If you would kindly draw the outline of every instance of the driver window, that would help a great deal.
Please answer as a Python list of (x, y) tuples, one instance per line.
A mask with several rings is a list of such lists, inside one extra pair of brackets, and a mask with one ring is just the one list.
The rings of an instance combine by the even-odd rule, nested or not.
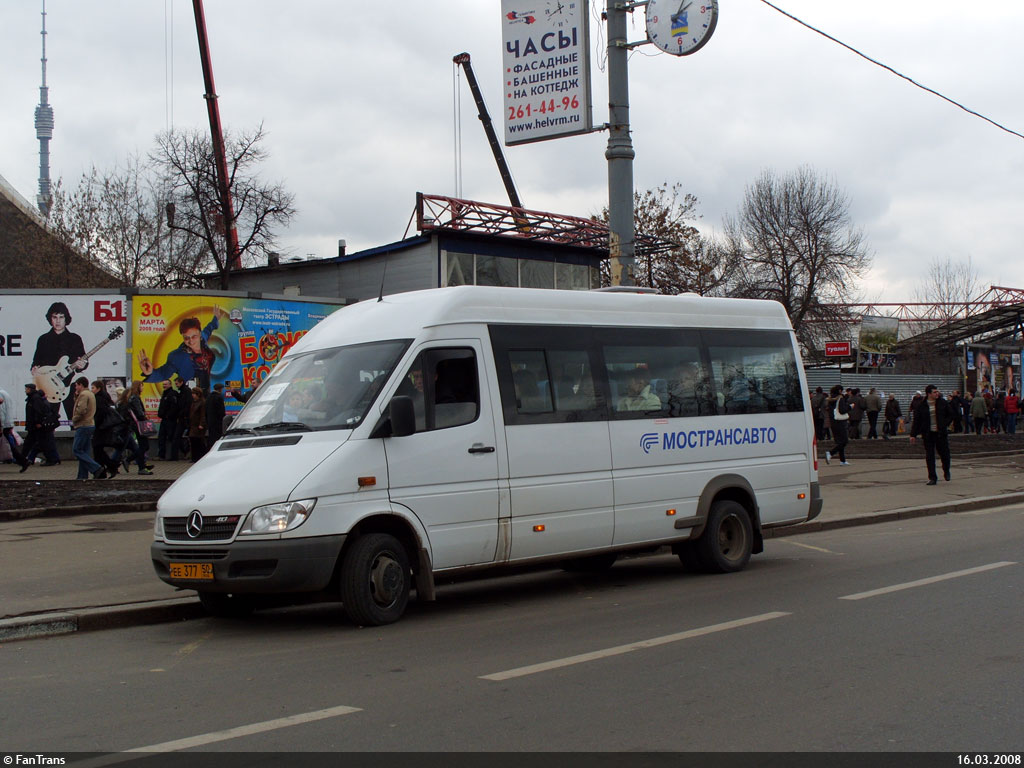
[(436, 348), (423, 351), (416, 358), (406, 373), (395, 395), (405, 395), (412, 399), (416, 416), (416, 432), (420, 432), (453, 427), (470, 423), (476, 420), (479, 414), (479, 392), (476, 359), (472, 349), (458, 348)]

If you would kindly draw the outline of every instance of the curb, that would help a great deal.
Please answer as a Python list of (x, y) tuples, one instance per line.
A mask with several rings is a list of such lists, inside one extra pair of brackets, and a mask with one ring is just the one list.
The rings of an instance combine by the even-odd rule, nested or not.
[(59, 517), (92, 514), (118, 514), (132, 512), (142, 512), (157, 511), (157, 501), (144, 501), (142, 502), (125, 502), (71, 506), (30, 508), (10, 510), (0, 510), (0, 522), (17, 520), (43, 516), (50, 517)]
[[(208, 614), (194, 595), (187, 597), (59, 611), (0, 619), (0, 642), (47, 637), (79, 632), (149, 625), (206, 617)], [(979, 497), (925, 506), (909, 507), (820, 522), (811, 522), (762, 530), (763, 538), (768, 539), (946, 514), (957, 513), (1024, 502), (1024, 492), (1003, 495)], [(137, 512), (139, 505), (119, 505), (132, 506)]]
[(197, 618), (208, 615), (194, 596), (127, 604), (104, 606), (15, 617), (0, 620), (0, 642), (53, 636), (71, 633), (137, 626)]
[(860, 516), (823, 521), (814, 521), (788, 526), (766, 529), (761, 532), (765, 539), (831, 530), (945, 514), (957, 513), (1024, 502), (1024, 492), (959, 500), (924, 506), (908, 507), (872, 513)]

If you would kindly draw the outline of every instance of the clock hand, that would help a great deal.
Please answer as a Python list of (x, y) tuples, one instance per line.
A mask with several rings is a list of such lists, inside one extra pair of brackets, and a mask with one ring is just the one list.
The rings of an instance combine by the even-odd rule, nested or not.
[(686, 0), (682, 0), (679, 9), (675, 15), (677, 16), (687, 9), (692, 4), (692, 0), (688, 1)]

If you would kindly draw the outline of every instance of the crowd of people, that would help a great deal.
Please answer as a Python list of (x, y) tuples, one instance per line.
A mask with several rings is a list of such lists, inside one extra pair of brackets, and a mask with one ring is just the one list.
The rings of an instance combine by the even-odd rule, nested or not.
[[(887, 439), (891, 436), (909, 432), (908, 420), (926, 396), (923, 391), (917, 391), (909, 402), (907, 412), (903, 411), (894, 394), (885, 395), (872, 387), (866, 396), (857, 388), (843, 388), (837, 385), (827, 395), (820, 386), (810, 395), (816, 435), (819, 441), (834, 439), (835, 398), (842, 397), (850, 410), (844, 425), (849, 440), (864, 439)], [(946, 400), (951, 410), (950, 433), (994, 434), (998, 433), (1015, 434), (1021, 408), (1019, 395), (1015, 389), (995, 391), (987, 386), (975, 393), (963, 393), (955, 389)], [(879, 420), (882, 424), (880, 436), (878, 429)]]
[[(817, 441), (834, 440), (833, 446), (825, 452), (825, 462), (831, 464), (833, 454), (839, 458), (841, 466), (848, 466), (846, 450), (849, 440), (878, 438), (877, 422), (882, 421), (882, 440), (906, 432), (912, 444), (920, 436), (925, 444), (929, 486), (937, 483), (936, 456), (940, 457), (945, 480), (951, 480), (948, 435), (952, 433), (996, 434), (1002, 432), (1015, 435), (1021, 401), (1015, 389), (995, 392), (986, 385), (979, 392), (963, 394), (955, 389), (947, 400), (935, 385), (929, 385), (912, 397), (905, 416), (894, 394), (885, 395), (872, 387), (867, 395), (862, 395), (859, 389), (834, 385), (827, 395), (820, 386), (811, 394), (812, 412)], [(867, 434), (862, 436), (865, 419), (867, 423)]]
[[(73, 408), (70, 421), (75, 433), (71, 451), (79, 463), (78, 480), (111, 478), (135, 465), (139, 475), (153, 475), (152, 459), (176, 461), (181, 457), (197, 462), (222, 435), (225, 409), (223, 384), (215, 384), (209, 395), (200, 387), (187, 388), (177, 376), (164, 383), (158, 411), (159, 426), (156, 430), (148, 419), (141, 397), (142, 381), (133, 382), (130, 388), (116, 387), (112, 396), (105, 382), (80, 376), (73, 383)], [(32, 383), (25, 385), (25, 420), (26, 436), (23, 441), (14, 428), (16, 407), (8, 392), (0, 390), (0, 421), (3, 427), (3, 454), (0, 459), (18, 463), (23, 473), (35, 463), (38, 454), (44, 457), (43, 467), (61, 464), (54, 433), (59, 425), (59, 405), (52, 405)], [(152, 455), (151, 436), (156, 439), (156, 456)]]

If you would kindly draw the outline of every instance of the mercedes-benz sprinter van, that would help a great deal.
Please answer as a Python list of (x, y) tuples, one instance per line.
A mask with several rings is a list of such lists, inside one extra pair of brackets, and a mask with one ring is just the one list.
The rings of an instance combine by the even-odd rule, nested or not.
[(609, 568), (619, 554), (671, 546), (685, 566), (723, 572), (738, 571), (762, 548), (762, 529), (813, 519), (821, 509), (810, 406), (794, 333), (781, 304), (760, 301), (596, 291), (582, 292), (465, 286), (399, 294), (340, 308), (305, 335), (266, 378), (218, 444), (169, 488), (159, 501), (151, 559), (161, 580), (195, 591), (214, 615), (248, 612), (266, 596), (326, 594), (340, 599), (353, 622), (369, 626), (392, 622), (401, 617), (413, 588), (420, 600), (433, 600), (435, 577), (516, 565), (548, 563), (591, 568)]

